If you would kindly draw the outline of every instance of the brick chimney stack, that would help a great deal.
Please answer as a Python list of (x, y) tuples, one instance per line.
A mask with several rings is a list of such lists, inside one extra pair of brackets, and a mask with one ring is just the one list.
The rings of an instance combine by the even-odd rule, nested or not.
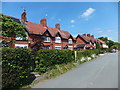
[(56, 24), (55, 27), (56, 28), (60, 30), (60, 24)]
[(87, 37), (90, 37), (90, 34), (87, 34)]
[(40, 20), (40, 24), (44, 25), (43, 26), (43, 27), (47, 27), (47, 22), (46, 18), (44, 18)]
[(83, 34), (83, 36), (86, 36), (86, 34)]
[(92, 38), (94, 38), (94, 35), (91, 35)]
[(27, 20), (26, 15), (26, 11), (25, 9), (21, 16), (21, 18), (25, 23)]

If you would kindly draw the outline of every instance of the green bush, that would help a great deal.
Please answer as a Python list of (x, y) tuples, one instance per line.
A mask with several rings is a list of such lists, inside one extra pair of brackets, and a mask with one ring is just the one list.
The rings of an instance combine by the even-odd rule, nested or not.
[(77, 51), (77, 60), (79, 60), (83, 57), (87, 58), (85, 57), (91, 57), (92, 54), (98, 55), (100, 53), (98, 49), (95, 49), (91, 50), (83, 50)]
[(3, 89), (8, 88), (17, 88), (26, 84), (27, 83), (28, 76), (30, 73), (31, 67), (33, 64), (32, 55), (31, 50), (23, 48), (12, 48), (5, 47), (1, 48), (0, 49), (2, 49), (2, 87)]
[(74, 52), (70, 50), (39, 50), (37, 53), (36, 57), (36, 61), (35, 62), (36, 66), (34, 70), (37, 72), (42, 73), (43, 73), (55, 67), (56, 64), (60, 65), (58, 64), (65, 64), (63, 63), (68, 64), (66, 63), (74, 61), (74, 54), (73, 56)]

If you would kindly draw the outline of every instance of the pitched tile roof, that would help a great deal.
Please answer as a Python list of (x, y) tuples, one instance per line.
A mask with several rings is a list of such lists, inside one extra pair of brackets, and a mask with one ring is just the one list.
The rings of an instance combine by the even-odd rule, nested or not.
[(97, 40), (95, 38), (82, 35), (77, 35), (80, 36), (84, 41), (89, 42), (91, 41), (93, 43)]
[[(44, 33), (44, 31), (45, 33), (47, 29), (50, 33), (52, 37), (55, 37), (58, 32), (60, 34), (62, 38), (67, 39), (71, 36), (69, 35), (73, 36), (67, 31), (61, 30), (55, 29), (57, 28), (48, 27), (44, 27), (40, 24), (35, 23), (31, 22), (28, 21), (24, 23), (22, 20), (14, 17), (8, 16), (9, 17), (16, 22), (17, 22), (23, 25), (24, 27), (25, 25), (25, 27), (29, 33), (34, 34), (43, 35)], [(74, 36), (73, 39), (75, 40)], [(6, 14), (5, 16), (7, 16)]]
[(105, 44), (106, 44), (105, 41), (98, 39), (99, 42)]
[(45, 30), (47, 29), (40, 24), (35, 23), (27, 21), (25, 26), (29, 32), (29, 33), (34, 34), (38, 34), (42, 35), (43, 33), (43, 32), (47, 31)]

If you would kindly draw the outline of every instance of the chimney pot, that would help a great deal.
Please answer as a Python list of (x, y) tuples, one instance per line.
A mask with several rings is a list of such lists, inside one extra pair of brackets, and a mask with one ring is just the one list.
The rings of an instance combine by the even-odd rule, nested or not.
[(56, 28), (60, 30), (60, 24), (56, 24), (55, 27)]
[(87, 37), (90, 37), (90, 34), (87, 34)]
[(92, 38), (94, 38), (94, 35), (91, 35)]
[(86, 34), (83, 34), (83, 36), (86, 36)]
[(21, 16), (21, 18), (25, 23), (27, 20), (26, 15), (26, 11), (25, 9)]
[(47, 22), (46, 18), (44, 18), (40, 20), (40, 23), (45, 27), (47, 27)]

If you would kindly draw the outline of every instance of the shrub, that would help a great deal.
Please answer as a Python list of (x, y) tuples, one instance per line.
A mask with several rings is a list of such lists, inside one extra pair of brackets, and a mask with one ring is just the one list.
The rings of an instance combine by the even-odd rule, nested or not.
[(90, 56), (94, 54), (98, 55), (99, 54), (99, 50), (97, 49), (93, 49), (95, 50), (85, 50), (77, 51), (77, 60), (81, 60), (82, 57), (86, 57), (84, 58), (88, 57), (92, 57)]
[(2, 85), (3, 89), (8, 88), (18, 88), (18, 87), (23, 85), (27, 83), (28, 76), (30, 73), (31, 67), (33, 64), (32, 55), (31, 50), (23, 48), (12, 48), (5, 47), (1, 48), (2, 50)]
[(55, 67), (56, 64), (59, 64), (57, 65), (62, 64), (68, 64), (66, 63), (71, 62), (74, 60), (74, 56), (73, 53), (74, 55), (73, 51), (69, 50), (39, 50), (37, 53), (36, 57), (36, 61), (35, 62), (36, 66), (34, 70), (37, 72), (41, 73), (40, 74), (45, 72)]

